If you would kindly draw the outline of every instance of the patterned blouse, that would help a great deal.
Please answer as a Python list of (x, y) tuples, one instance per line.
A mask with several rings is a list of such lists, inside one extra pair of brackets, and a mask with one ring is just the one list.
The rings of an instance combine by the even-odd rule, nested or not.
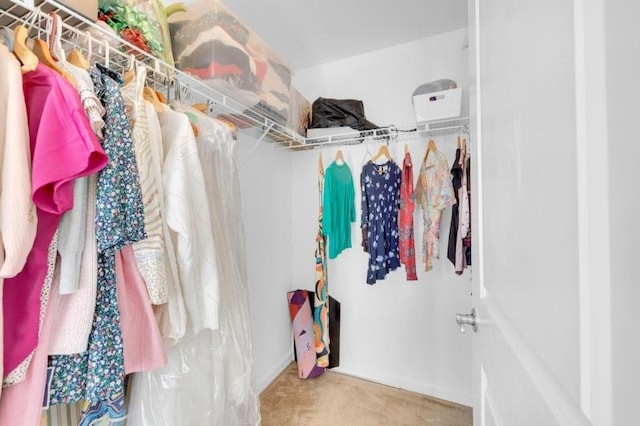
[(456, 203), (449, 167), (446, 157), (438, 151), (431, 151), (426, 162), (423, 161), (415, 190), (416, 203), (423, 209), (424, 228), (422, 253), (426, 271), (432, 270), (433, 259), (439, 259), (439, 237), (441, 214), (444, 209)]

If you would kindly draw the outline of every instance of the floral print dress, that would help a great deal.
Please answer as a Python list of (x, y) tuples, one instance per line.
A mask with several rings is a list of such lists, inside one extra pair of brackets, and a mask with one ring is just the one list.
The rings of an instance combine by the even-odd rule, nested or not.
[(431, 151), (427, 159), (422, 164), (415, 190), (416, 203), (423, 209), (424, 228), (422, 253), (426, 271), (430, 271), (433, 266), (433, 260), (439, 258), (439, 244), (440, 224), (442, 211), (456, 203), (449, 166), (446, 157), (438, 151)]
[[(83, 400), (113, 406), (115, 401), (119, 406), (118, 415), (124, 415), (124, 373), (123, 342), (120, 327), (120, 318), (116, 294), (115, 255), (118, 250), (127, 245), (145, 238), (143, 205), (130, 127), (119, 87), (121, 83), (120, 77), (112, 71), (98, 64), (90, 72), (97, 92), (106, 109), (105, 128), (103, 147), (109, 158), (108, 165), (98, 175), (95, 225), (98, 248), (98, 284), (95, 313), (87, 351), (80, 354), (51, 356), (49, 363), (53, 370), (49, 399), (51, 404), (71, 403)], [(111, 408), (108, 413), (114, 419)]]
[(400, 266), (398, 216), (400, 200), (400, 189), (402, 178), (401, 168), (393, 161), (378, 165), (370, 161), (364, 165), (361, 175), (361, 205), (362, 209), (361, 224), (363, 235), (363, 249), (370, 254), (367, 275), (367, 284), (374, 284), (378, 280), (384, 279), (388, 272), (396, 269)]

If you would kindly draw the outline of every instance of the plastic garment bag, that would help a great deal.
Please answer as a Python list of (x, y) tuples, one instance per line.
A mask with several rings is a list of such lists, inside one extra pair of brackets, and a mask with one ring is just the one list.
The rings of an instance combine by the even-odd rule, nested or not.
[(204, 330), (197, 334), (190, 331), (174, 345), (165, 344), (168, 363), (164, 368), (152, 372), (135, 374), (130, 381), (128, 426), (255, 425), (260, 423), (259, 402), (254, 382), (249, 314), (246, 266), (239, 180), (236, 156), (236, 144), (227, 126), (192, 109), (175, 105), (176, 109), (186, 113), (199, 130), (198, 149), (205, 177), (220, 279), (220, 324), (218, 330)]

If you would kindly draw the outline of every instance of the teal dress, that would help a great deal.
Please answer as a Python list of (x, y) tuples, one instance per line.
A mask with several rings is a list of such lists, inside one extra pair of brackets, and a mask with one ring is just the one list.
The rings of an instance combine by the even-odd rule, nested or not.
[(325, 171), (324, 186), (322, 227), (325, 234), (328, 238), (329, 250), (329, 259), (334, 259), (345, 249), (352, 247), (351, 238), (351, 223), (355, 222), (355, 192), (352, 174), (350, 169), (346, 163), (337, 164), (334, 160)]
[(98, 253), (97, 259), (98, 273), (96, 307), (87, 351), (80, 354), (50, 356), (49, 366), (53, 369), (49, 400), (52, 405), (86, 400), (101, 407), (99, 411), (107, 412), (107, 403), (115, 409), (108, 412), (112, 418), (124, 415), (124, 367), (123, 346), (116, 292), (115, 253), (124, 246), (146, 238), (144, 227), (144, 211), (130, 127), (120, 90), (121, 78), (114, 72), (98, 64), (90, 73), (98, 95), (106, 109), (105, 128), (103, 147), (109, 159), (107, 166), (98, 174), (96, 196), (97, 200), (95, 222)]

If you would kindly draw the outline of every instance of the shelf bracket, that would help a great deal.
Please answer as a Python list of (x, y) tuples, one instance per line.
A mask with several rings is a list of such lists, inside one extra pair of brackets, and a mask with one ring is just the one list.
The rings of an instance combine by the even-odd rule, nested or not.
[(266, 129), (257, 141), (249, 151), (242, 161), (240, 163), (240, 167), (242, 167), (262, 142), (268, 134), (272, 129), (274, 125), (274, 123), (270, 123)]

